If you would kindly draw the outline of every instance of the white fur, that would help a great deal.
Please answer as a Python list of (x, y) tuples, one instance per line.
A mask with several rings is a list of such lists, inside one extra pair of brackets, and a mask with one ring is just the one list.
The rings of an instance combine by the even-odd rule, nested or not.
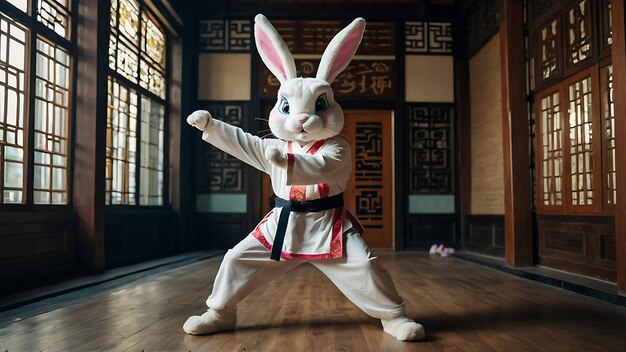
[(380, 319), (383, 326), (383, 330), (397, 339), (403, 341), (412, 341), (419, 340), (425, 337), (425, 330), (422, 325), (417, 323), (413, 320), (405, 316), (401, 316), (396, 318), (390, 319)]
[(192, 316), (187, 319), (183, 326), (183, 330), (188, 334), (195, 335), (203, 335), (223, 331), (232, 330), (235, 326), (237, 321), (236, 310), (226, 310), (218, 312), (210, 309), (200, 316)]
[[(344, 116), (342, 109), (335, 100), (331, 85), (337, 76), (347, 67), (358, 47), (365, 29), (365, 21), (361, 18), (356, 19), (333, 38), (324, 52), (316, 78), (297, 78), (294, 59), (286, 44), (265, 16), (260, 14), (255, 17), (255, 38), (262, 60), (281, 83), (278, 93), (278, 99), (269, 116), (269, 127), (275, 136), (283, 140), (298, 142), (302, 145), (314, 141), (329, 139), (339, 134), (343, 128)], [(215, 311), (211, 309), (200, 316), (192, 316), (184, 324), (183, 328), (186, 333), (198, 335), (233, 329), (236, 324), (236, 311)], [(424, 327), (403, 315), (392, 319), (382, 319), (383, 330), (399, 340), (407, 341), (420, 339), (425, 336)], [(265, 150), (262, 157), (277, 167), (284, 168), (289, 167), (286, 152), (270, 144)], [(204, 132), (213, 119), (207, 111), (196, 111), (187, 118), (188, 123)]]

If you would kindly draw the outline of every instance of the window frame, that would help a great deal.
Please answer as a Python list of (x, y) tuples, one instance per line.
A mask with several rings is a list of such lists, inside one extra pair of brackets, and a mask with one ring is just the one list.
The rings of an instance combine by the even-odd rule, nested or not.
[[(157, 9), (153, 9), (143, 0), (136, 0), (139, 5), (139, 20), (138, 24), (139, 46), (137, 77), (137, 84), (109, 66), (108, 60), (106, 66), (107, 79), (112, 78), (123, 85), (126, 89), (134, 91), (137, 95), (136, 157), (135, 172), (135, 204), (111, 204), (106, 202), (106, 194), (110, 192), (106, 187), (106, 182), (103, 188), (105, 195), (105, 206), (109, 209), (113, 209), (121, 211), (148, 209), (167, 209), (171, 208), (170, 193), (170, 157), (169, 153), (170, 143), (168, 136), (170, 132), (169, 120), (170, 114), (170, 105), (169, 101), (170, 95), (171, 67), (171, 50), (172, 35), (166, 25), (161, 21), (156, 13)], [(163, 153), (163, 178), (162, 205), (140, 205), (141, 137), (142, 100), (144, 96), (164, 106)], [(165, 88), (165, 98), (162, 98), (148, 89), (141, 86), (139, 78), (140, 73), (142, 30), (142, 18), (146, 15), (155, 23), (159, 25), (164, 34), (165, 46), (165, 68), (164, 72)], [(107, 56), (110, 46), (109, 35), (106, 46)], [(111, 12), (109, 3), (108, 22), (110, 23)], [(119, 27), (119, 8), (116, 23)], [(106, 160), (108, 159), (105, 154), (105, 173), (106, 171)], [(107, 116), (107, 110), (102, 113)], [(115, 52), (117, 57), (118, 45)]]
[[(39, 21), (37, 17), (37, 6), (40, 0), (27, 0), (27, 8), (25, 12), (6, 0), (0, 0), (3, 7), (3, 12), (28, 29), (25, 47), (25, 82), (24, 97), (25, 101), (24, 116), (24, 157), (23, 161), (24, 167), (24, 201), (20, 203), (0, 203), (0, 210), (7, 211), (54, 211), (65, 212), (73, 208), (74, 149), (74, 142), (76, 111), (76, 94), (75, 90), (77, 77), (77, 44), (75, 39), (77, 35), (77, 21), (76, 17), (79, 0), (69, 0), (70, 22), (70, 39), (65, 38)], [(66, 190), (67, 202), (63, 204), (34, 204), (34, 139), (36, 88), (37, 71), (36, 63), (37, 53), (36, 44), (39, 36), (65, 50), (70, 57), (69, 71), (71, 75), (68, 90), (69, 94), (67, 134), (67, 159)], [(0, 175), (2, 183), (4, 182), (4, 176)]]
[[(575, 74), (535, 94), (535, 112), (537, 133), (535, 143), (536, 153), (535, 158), (537, 186), (536, 208), (538, 214), (595, 214), (610, 213), (610, 209), (605, 206), (604, 201), (607, 193), (605, 179), (606, 169), (606, 156), (604, 150), (606, 142), (603, 133), (604, 125), (604, 118), (600, 106), (599, 65), (594, 65)], [(592, 140), (593, 162), (593, 196), (594, 201), (592, 205), (572, 205), (571, 156), (571, 144), (568, 136), (570, 127), (569, 120), (569, 86), (579, 81), (590, 76), (591, 84), (591, 92), (592, 136), (598, 136)], [(559, 104), (562, 146), (562, 179), (561, 183), (562, 205), (547, 205), (543, 203), (543, 197), (544, 191), (542, 182), (544, 173), (542, 160), (543, 152), (541, 134), (542, 128), (541, 101), (544, 97), (559, 92)]]

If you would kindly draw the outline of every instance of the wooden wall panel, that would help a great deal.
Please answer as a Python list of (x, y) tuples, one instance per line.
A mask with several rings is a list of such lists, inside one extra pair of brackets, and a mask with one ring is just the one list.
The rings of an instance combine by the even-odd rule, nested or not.
[(504, 194), (502, 122), (500, 64), (500, 48), (499, 35), (495, 35), (470, 61), (470, 75), (471, 135), (471, 214), (504, 214)]
[(106, 268), (110, 268), (128, 265), (173, 254), (176, 248), (176, 226), (174, 213), (168, 210), (139, 210), (122, 212), (114, 209), (109, 209), (106, 215), (105, 240)]
[(0, 295), (9, 293), (47, 283), (75, 273), (77, 269), (75, 246), (74, 217), (71, 212), (41, 212), (37, 213), (13, 212), (1, 212), (0, 217), (0, 282), (5, 283), (0, 286)]
[(500, 257), (504, 257), (504, 216), (498, 215), (469, 215), (466, 220), (466, 224), (465, 237), (464, 241), (466, 250), (477, 253)]
[(615, 229), (613, 217), (596, 217), (558, 216), (539, 215), (538, 220), (538, 263), (547, 266), (566, 271), (594, 277), (605, 280), (616, 281), (616, 266)]
[[(213, 250), (224, 249), (229, 249), (233, 247), (251, 232), (256, 224), (249, 221), (249, 217), (247, 213), (237, 214), (226, 214), (204, 213), (198, 213), (195, 222), (195, 232), (194, 237), (196, 240), (196, 245), (198, 249), (204, 248)], [(260, 221), (259, 218), (254, 220)]]
[(432, 244), (442, 244), (448, 247), (454, 247), (459, 242), (456, 240), (457, 234), (456, 227), (456, 218), (455, 214), (432, 214), (422, 215), (412, 214), (408, 217), (407, 226), (409, 230), (405, 238), (405, 249), (410, 250), (428, 250)]

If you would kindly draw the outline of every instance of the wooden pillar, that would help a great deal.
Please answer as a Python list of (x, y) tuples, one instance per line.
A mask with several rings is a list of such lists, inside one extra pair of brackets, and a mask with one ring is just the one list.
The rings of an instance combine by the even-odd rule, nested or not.
[(105, 175), (106, 119), (107, 97), (107, 77), (108, 55), (107, 50), (109, 31), (109, 0), (83, 1), (78, 3), (77, 43), (76, 92), (76, 109), (74, 129), (73, 205), (76, 215), (76, 229), (79, 259), (82, 269), (86, 272), (95, 273), (104, 271), (105, 266), (104, 247)]
[(500, 36), (503, 132), (505, 195), (505, 255), (506, 265), (512, 267), (528, 266), (533, 264), (532, 221), (531, 193), (529, 165), (530, 165), (529, 146), (528, 119), (526, 101), (526, 85), (524, 35), (523, 30), (523, 2), (516, 0), (502, 0), (500, 8)]
[(617, 287), (620, 295), (626, 296), (626, 181), (626, 68), (626, 43), (625, 10), (624, 0), (613, 0), (612, 5), (613, 42), (612, 47), (613, 81), (614, 89), (615, 113), (616, 157), (617, 199), (615, 210), (616, 252), (617, 276)]
[(457, 156), (458, 164), (458, 198), (457, 202), (459, 229), (460, 238), (458, 243), (462, 249), (466, 250), (468, 234), (467, 218), (471, 211), (471, 116), (470, 95), (469, 86), (470, 82), (469, 73), (469, 63), (468, 59), (457, 57), (454, 64), (455, 86), (456, 116), (457, 116), (456, 131), (458, 138)]

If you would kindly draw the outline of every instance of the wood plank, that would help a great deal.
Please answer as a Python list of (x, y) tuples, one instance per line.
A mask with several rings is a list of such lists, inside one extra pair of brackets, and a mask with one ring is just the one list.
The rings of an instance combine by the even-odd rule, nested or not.
[(74, 300), (66, 306), (46, 312), (30, 314), (27, 307), (23, 307), (23, 319), (0, 326), (0, 351), (41, 350), (45, 351), (74, 350), (138, 351), (169, 350), (192, 351), (440, 351), (620, 351), (626, 341), (622, 333), (626, 327), (626, 308), (620, 307), (489, 269), (454, 258), (431, 257), (410, 252), (380, 252), (379, 257), (394, 279), (398, 290), (405, 300), (407, 314), (425, 325), (428, 333), (426, 341), (414, 343), (400, 342), (382, 331), (379, 321), (367, 316), (344, 297), (325, 276), (310, 265), (303, 265), (258, 290), (239, 304), (237, 330), (205, 336), (184, 335), (182, 324), (189, 315), (201, 313), (205, 308), (204, 302), (211, 289), (221, 257), (217, 257), (137, 280), (121, 286), (92, 291), (81, 300)]
[(617, 278), (618, 292), (622, 295), (626, 296), (626, 216), (623, 216), (626, 212), (626, 121), (623, 117), (626, 116), (626, 103), (624, 103), (624, 97), (626, 97), (626, 43), (625, 10), (624, 0), (613, 0), (612, 5), (613, 38), (612, 51), (614, 95), (616, 103), (615, 108), (616, 161), (617, 195), (618, 202), (615, 206), (616, 252), (617, 268)]
[(524, 44), (523, 2), (514, 0), (506, 0), (501, 2), (500, 13), (500, 42), (501, 64), (502, 102), (502, 118), (504, 157), (504, 176), (505, 184), (504, 188), (505, 208), (505, 257), (507, 265), (513, 267), (529, 266), (533, 264), (532, 220), (531, 213), (532, 206), (529, 168), (530, 166), (528, 128), (528, 119), (526, 101), (526, 82)]

